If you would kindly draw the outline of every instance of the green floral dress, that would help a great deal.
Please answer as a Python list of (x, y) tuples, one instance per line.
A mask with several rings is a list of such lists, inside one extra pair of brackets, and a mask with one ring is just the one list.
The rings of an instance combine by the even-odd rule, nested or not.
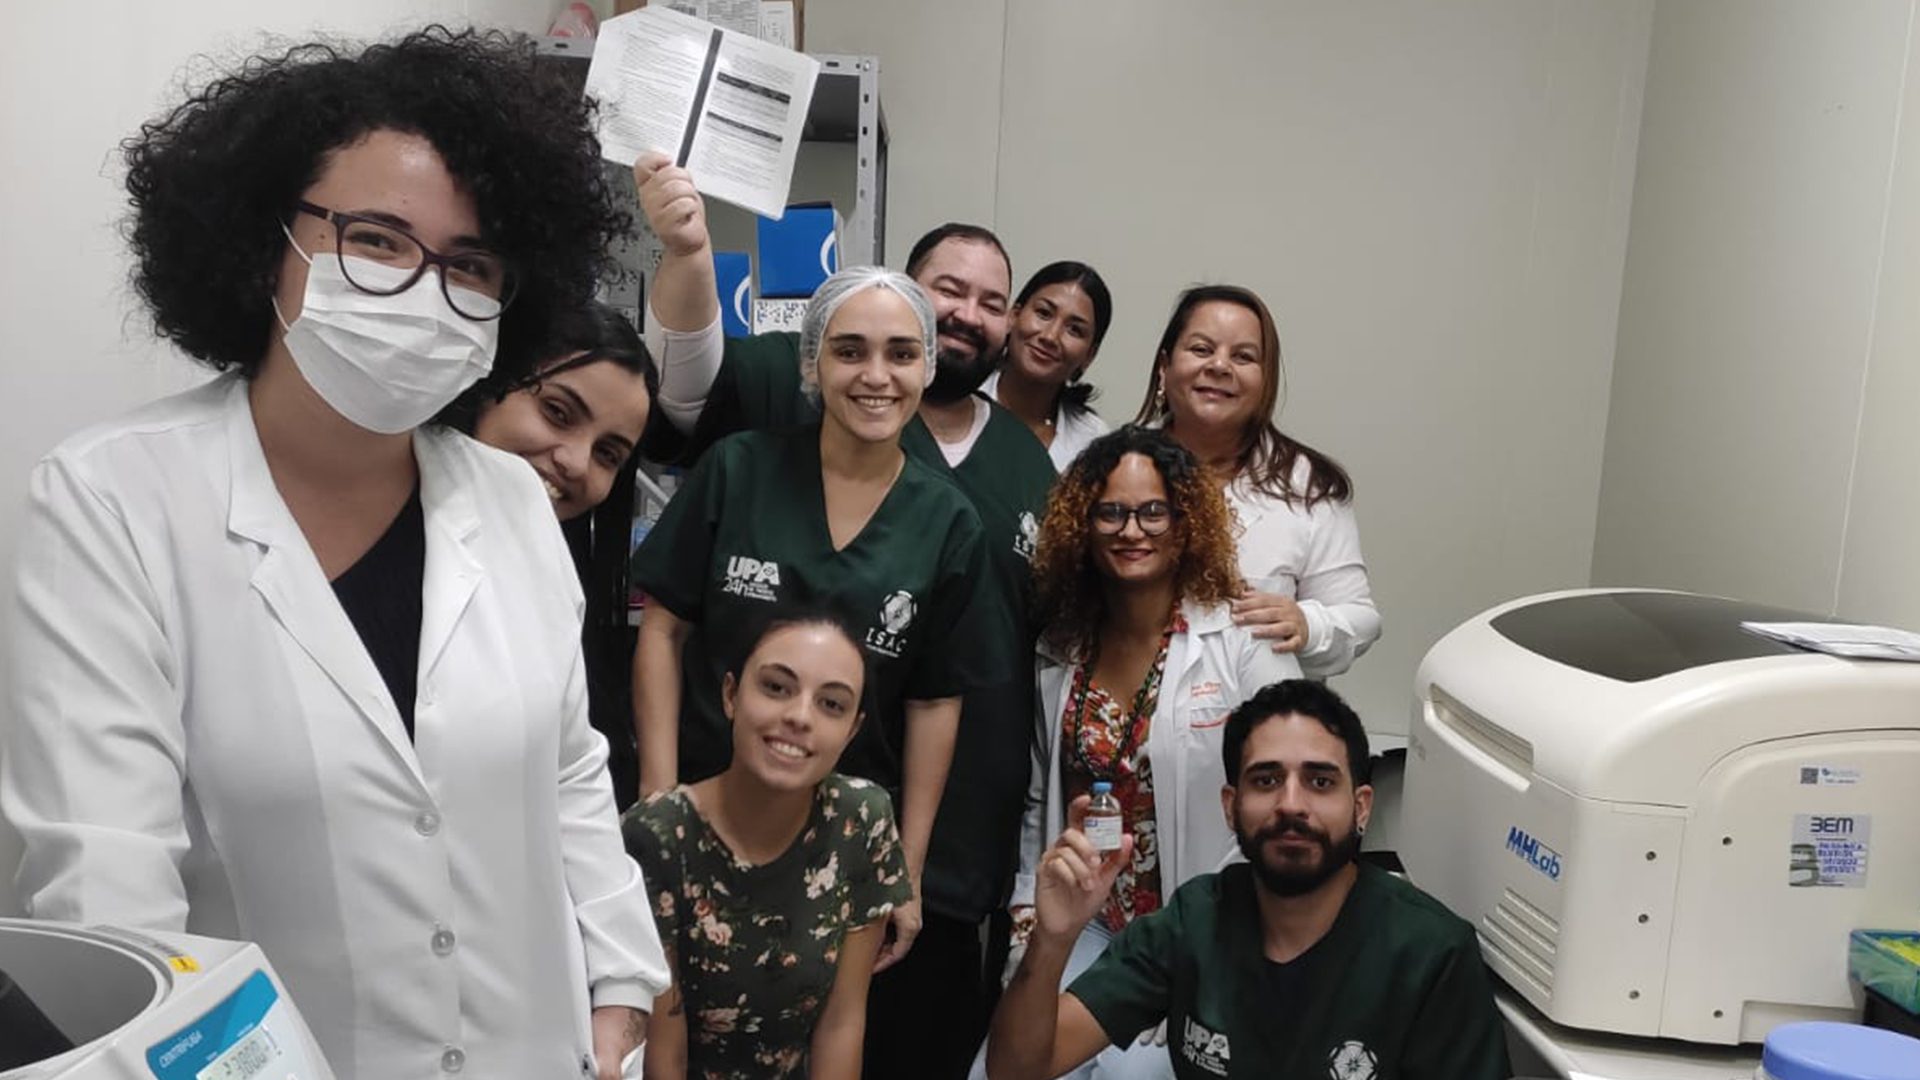
[(863, 780), (832, 774), (818, 786), (809, 822), (791, 847), (772, 861), (755, 866), (740, 862), (696, 810), (684, 787), (659, 794), (629, 810), (622, 824), (627, 848), (642, 867), (660, 935), (672, 959), (686, 1014), (689, 1078), (736, 1080), (803, 1076), (814, 1027), (831, 991), (845, 933), (869, 925), (912, 897), (889, 798), (883, 789)]

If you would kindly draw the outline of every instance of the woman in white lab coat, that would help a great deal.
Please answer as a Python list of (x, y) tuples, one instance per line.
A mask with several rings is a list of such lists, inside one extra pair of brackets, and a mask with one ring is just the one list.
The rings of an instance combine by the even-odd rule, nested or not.
[(1379, 638), (1381, 626), (1359, 542), (1349, 475), (1334, 459), (1281, 432), (1274, 419), (1284, 381), (1277, 328), (1265, 304), (1250, 289), (1211, 284), (1182, 293), (1161, 338), (1138, 422), (1162, 426), (1207, 467), (1223, 487), (1237, 521), (1239, 565), (1250, 591), (1234, 604), (1234, 618), (1281, 651), (1296, 653), (1306, 675), (1321, 679), (1342, 673)]
[(488, 374), (509, 386), (524, 375), (554, 313), (586, 301), (604, 244), (619, 226), (577, 93), (540, 75), (526, 40), (435, 28), (352, 54), (314, 45), (250, 63), (144, 127), (127, 145), (135, 284), (162, 336), (225, 375), (69, 439), (35, 467), (22, 537), (10, 737), (0, 778), (0, 808), (25, 839), (20, 890), (34, 917), (177, 930), (260, 942), (341, 1078), (618, 1076), (668, 978), (637, 868), (622, 850), (601, 740), (588, 726), (579, 637), (580, 597), (546, 492), (528, 464), (429, 421), (464, 389)]
[[(1226, 604), (1240, 592), (1228, 507), (1193, 455), (1157, 429), (1128, 425), (1094, 441), (1070, 466), (1052, 491), (1035, 558), (1037, 608), (1044, 621), (1036, 672), (1038, 700), (1035, 758), (1012, 905), (1018, 945), (1030, 923), (1035, 868), (1051, 839), (1064, 827), (1066, 807), (1099, 779), (1110, 782), (1136, 846), (1101, 914), (1089, 924), (1066, 969), (1069, 981), (1092, 962), (1127, 922), (1156, 910), (1184, 881), (1222, 866), (1237, 848), (1218, 802), (1225, 781), (1221, 741), (1228, 712), (1264, 685), (1301, 675), (1293, 656), (1275, 652), (1233, 622)], [(1113, 1048), (1082, 1069), (1086, 1076), (1128, 1075), (1144, 1068), (1150, 1075), (1166, 1065), (1164, 1047), (1125, 1054)]]

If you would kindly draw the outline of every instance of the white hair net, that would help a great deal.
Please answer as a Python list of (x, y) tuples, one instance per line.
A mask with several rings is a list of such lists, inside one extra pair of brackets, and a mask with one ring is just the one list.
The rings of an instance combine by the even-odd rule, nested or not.
[(926, 365), (926, 379), (930, 382), (934, 375), (936, 359), (936, 319), (932, 303), (922, 288), (908, 276), (883, 267), (857, 266), (842, 269), (827, 279), (811, 297), (803, 317), (800, 331), (799, 358), (802, 386), (808, 398), (818, 404), (819, 397), (818, 360), (827, 328), (838, 308), (855, 293), (867, 288), (880, 288), (892, 291), (907, 301), (920, 322)]

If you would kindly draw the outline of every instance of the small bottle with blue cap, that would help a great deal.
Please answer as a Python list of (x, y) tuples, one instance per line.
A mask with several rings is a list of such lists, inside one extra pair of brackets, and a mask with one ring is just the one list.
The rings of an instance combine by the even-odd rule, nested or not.
[(1083, 821), (1082, 830), (1095, 850), (1103, 853), (1119, 850), (1122, 844), (1123, 828), (1123, 814), (1121, 806), (1112, 794), (1112, 782), (1101, 780), (1091, 784), (1091, 798)]
[(1808, 1022), (1784, 1025), (1773, 1030), (1766, 1038), (1761, 1064), (1755, 1073), (1756, 1080), (1920, 1080), (1920, 1041), (1894, 1032), (1850, 1024), (1827, 1022)]

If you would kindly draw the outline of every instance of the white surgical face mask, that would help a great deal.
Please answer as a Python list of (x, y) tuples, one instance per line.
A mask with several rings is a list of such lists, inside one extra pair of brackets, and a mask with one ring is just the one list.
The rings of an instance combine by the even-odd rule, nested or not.
[[(288, 325), (275, 302), (288, 350), (306, 381), (337, 412), (362, 428), (385, 434), (408, 432), (431, 418), (491, 370), (497, 345), (498, 319), (478, 321), (462, 317), (447, 301), (433, 267), (403, 292), (388, 296), (371, 295), (349, 284), (336, 257), (312, 258), (293, 244), (309, 267), (300, 315)], [(354, 261), (354, 280), (381, 288), (400, 284), (411, 271), (345, 255)], [(474, 293), (462, 296), (462, 306), (474, 311), (498, 312), (498, 302)]]

